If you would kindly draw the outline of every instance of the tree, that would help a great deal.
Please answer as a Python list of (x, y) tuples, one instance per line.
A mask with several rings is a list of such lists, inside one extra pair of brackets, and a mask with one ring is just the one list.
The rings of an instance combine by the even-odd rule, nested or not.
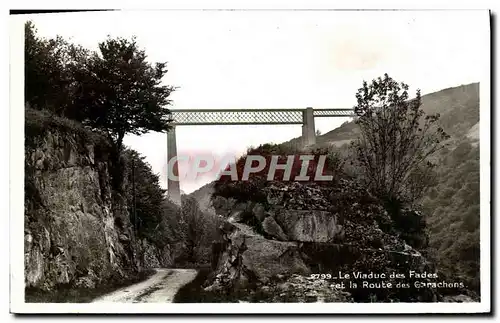
[(70, 103), (70, 95), (72, 80), (66, 64), (69, 60), (69, 54), (70, 45), (60, 37), (48, 40), (41, 38), (36, 35), (37, 31), (33, 23), (30, 21), (25, 24), (25, 102), (32, 108), (40, 110), (44, 109), (54, 112), (59, 112), (64, 110)]
[(164, 224), (162, 222), (164, 218), (164, 203), (166, 190), (161, 188), (160, 183), (159, 176), (153, 173), (151, 166), (145, 161), (145, 157), (133, 150), (128, 149), (124, 151), (125, 166), (127, 178), (127, 203), (129, 206), (131, 221), (136, 229), (139, 236), (148, 238), (152, 241), (158, 241), (157, 235), (164, 230), (159, 230)]
[(85, 112), (82, 122), (89, 127), (104, 131), (113, 144), (117, 152), (121, 151), (124, 135), (129, 134), (141, 135), (149, 131), (163, 132), (169, 130), (170, 112), (166, 107), (172, 103), (168, 98), (175, 89), (170, 86), (162, 85), (162, 78), (167, 74), (166, 63), (158, 63), (152, 64), (146, 61), (145, 51), (139, 48), (135, 39), (128, 40), (123, 38), (109, 39), (99, 44), (99, 53), (93, 53), (88, 56), (86, 62), (77, 66), (74, 70), (75, 80), (78, 86), (75, 92), (75, 108)]
[(203, 240), (205, 229), (206, 231), (204, 214), (200, 209), (198, 203), (194, 197), (184, 195), (182, 201), (182, 216), (181, 220), (183, 236), (185, 243), (186, 243), (187, 253), (186, 257), (189, 262), (196, 262), (196, 251), (200, 246), (200, 245)]
[(138, 46), (136, 39), (110, 38), (99, 44), (99, 52), (92, 52), (78, 45), (69, 43), (59, 36), (48, 40), (37, 36), (35, 27), (31, 21), (25, 24), (25, 99), (31, 108), (48, 110), (58, 115), (74, 119), (93, 129), (105, 133), (113, 145), (115, 157), (119, 156), (123, 143), (123, 139), (126, 134), (143, 134), (149, 131), (163, 132), (169, 130), (170, 112), (167, 107), (171, 104), (170, 95), (176, 88), (162, 84), (162, 78), (167, 74), (166, 63), (162, 62), (153, 64), (148, 62), (145, 51)]
[(416, 90), (416, 97), (410, 100), (408, 93), (409, 86), (404, 83), (398, 83), (386, 74), (374, 80), (369, 84), (365, 81), (356, 94), (357, 104), (354, 108), (356, 116), (355, 121), (361, 131), (360, 138), (353, 143), (357, 156), (357, 161), (364, 173), (364, 177), (369, 187), (376, 195), (389, 201), (412, 202), (413, 196), (405, 189), (415, 186), (409, 185), (410, 181), (420, 181), (427, 178), (425, 174), (432, 169), (433, 165), (429, 160), (430, 156), (442, 147), (442, 141), (450, 137), (436, 124), (440, 115), (426, 115), (422, 109), (420, 91)]

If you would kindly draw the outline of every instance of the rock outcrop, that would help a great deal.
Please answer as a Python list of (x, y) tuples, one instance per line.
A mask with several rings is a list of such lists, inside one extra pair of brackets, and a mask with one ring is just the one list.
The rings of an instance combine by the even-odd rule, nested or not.
[(279, 223), (290, 240), (305, 242), (330, 242), (342, 235), (342, 227), (338, 223), (336, 216), (333, 215), (326, 211), (316, 210), (278, 210), (275, 215), (277, 223)]
[(284, 241), (288, 240), (288, 238), (281, 227), (276, 221), (273, 216), (267, 216), (262, 222), (262, 226), (265, 234), (266, 234), (272, 238), (276, 239), (280, 241)]
[[(223, 293), (236, 293), (242, 301), (254, 300), (257, 293), (261, 300), (272, 301), (436, 301), (439, 296), (435, 289), (429, 288), (417, 290), (413, 288), (403, 289), (363, 288), (354, 289), (347, 286), (339, 289), (335, 282), (311, 277), (311, 273), (361, 272), (387, 273), (393, 272), (408, 273), (409, 269), (418, 272), (432, 272), (433, 268), (420, 253), (401, 239), (386, 209), (362, 187), (349, 180), (322, 186), (314, 183), (282, 182), (270, 182), (261, 189), (267, 197), (267, 204), (260, 201), (236, 201), (229, 198), (224, 204), (219, 195), (217, 212), (229, 220), (220, 228), (221, 239), (214, 248), (213, 265), (214, 272), (205, 284), (206, 290)], [(352, 282), (362, 284), (362, 279), (351, 278)], [(414, 281), (407, 279), (403, 280), (410, 285)], [(254, 295), (245, 300), (242, 295)], [(402, 281), (392, 280), (394, 284)]]
[[(80, 126), (71, 122), (52, 123), (44, 119), (44, 115), (32, 111), (27, 117), (25, 156), (25, 238), (24, 242), (25, 258), (25, 286), (49, 290), (59, 285), (65, 285), (92, 288), (99, 283), (125, 279), (144, 267), (157, 267), (160, 263), (169, 261), (168, 250), (160, 251), (146, 242), (137, 241), (129, 218), (129, 214), (125, 199), (113, 190), (110, 179), (110, 162), (106, 153), (107, 141), (95, 134), (87, 131)], [(41, 118), (37, 120), (27, 118)]]
[(250, 226), (239, 223), (232, 223), (226, 222), (221, 228), (223, 242), (222, 253), (218, 255), (217, 267), (215, 268), (216, 274), (213, 284), (209, 289), (235, 287), (241, 288), (256, 282), (267, 282), (273, 277), (279, 274), (290, 274), (300, 273), (305, 274), (309, 273), (309, 269), (301, 259), (297, 245), (295, 243), (269, 240), (258, 234)]

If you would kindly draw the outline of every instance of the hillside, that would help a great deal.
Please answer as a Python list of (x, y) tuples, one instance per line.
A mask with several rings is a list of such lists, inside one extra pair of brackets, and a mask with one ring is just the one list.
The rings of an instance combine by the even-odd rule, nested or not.
[[(467, 135), (476, 145), (479, 138), (479, 83), (470, 83), (472, 84), (463, 85), (442, 90), (422, 96), (422, 104), (423, 110), (427, 113), (441, 113), (440, 122), (446, 132), (452, 136), (450, 143), (456, 148), (460, 143), (460, 139)], [(359, 131), (355, 123), (351, 121), (347, 121), (339, 127), (335, 129), (317, 137), (317, 146), (330, 145), (339, 148), (347, 144), (356, 137)], [(213, 190), (213, 183), (208, 183), (190, 194), (199, 202), (201, 208), (210, 212), (214, 212), (210, 205), (210, 196)], [(293, 147), (300, 143), (301, 138), (295, 138), (291, 140), (283, 143), (281, 145)]]
[(213, 182), (207, 184), (203, 186), (197, 190), (189, 194), (188, 196), (192, 197), (197, 201), (199, 205), (201, 210), (208, 212), (212, 214), (215, 214), (215, 209), (212, 207), (211, 202), (211, 196), (213, 192)]
[[(441, 113), (440, 124), (451, 137), (447, 142), (447, 147), (433, 157), (437, 165), (434, 185), (426, 190), (424, 198), (420, 201), (428, 225), (429, 239), (429, 251), (427, 257), (436, 264), (437, 269), (441, 276), (463, 281), (469, 290), (479, 294), (479, 194), (479, 82), (442, 90), (422, 96), (422, 107), (426, 113)], [(346, 122), (338, 128), (317, 137), (317, 146), (335, 146), (332, 150), (347, 151), (347, 145), (358, 133), (356, 125), (352, 122)], [(201, 208), (210, 212), (215, 212), (209, 198), (214, 193), (214, 186), (211, 182), (191, 194), (199, 201)], [(293, 147), (300, 139), (296, 138), (280, 145)]]
[[(441, 115), (440, 122), (447, 133), (455, 137), (459, 137), (466, 134), (479, 120), (479, 83), (470, 83), (472, 84), (463, 85), (446, 89), (436, 92), (428, 94), (422, 96), (422, 108), (428, 114), (433, 114), (438, 113)], [(318, 145), (334, 145), (338, 147), (348, 143), (358, 135), (358, 127), (352, 122), (346, 122), (339, 127), (316, 138)], [(295, 138), (282, 144), (289, 145), (294, 145), (300, 143), (300, 138)]]

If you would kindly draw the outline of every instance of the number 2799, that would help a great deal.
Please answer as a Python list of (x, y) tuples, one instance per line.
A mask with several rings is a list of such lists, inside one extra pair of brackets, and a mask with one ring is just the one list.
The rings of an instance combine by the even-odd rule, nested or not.
[(311, 278), (316, 279), (331, 279), (332, 277), (332, 275), (330, 274), (311, 274)]

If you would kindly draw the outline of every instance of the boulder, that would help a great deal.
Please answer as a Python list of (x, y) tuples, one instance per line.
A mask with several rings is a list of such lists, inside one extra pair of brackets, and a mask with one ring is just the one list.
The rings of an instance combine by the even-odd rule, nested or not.
[(330, 242), (342, 235), (342, 226), (338, 225), (337, 218), (333, 215), (326, 211), (314, 210), (282, 210), (275, 215), (277, 222), (290, 240), (305, 242)]
[(287, 236), (285, 234), (282, 229), (272, 216), (267, 216), (262, 223), (262, 226), (265, 233), (272, 237), (276, 238), (277, 240), (284, 241), (288, 240)]
[(310, 271), (301, 258), (296, 245), (289, 242), (283, 242), (264, 239), (262, 236), (255, 236), (253, 237), (247, 237), (245, 242), (247, 250), (242, 253), (242, 264), (248, 269), (256, 275), (256, 277), (262, 281), (280, 274), (290, 274), (297, 273), (306, 274)]
[(308, 274), (309, 270), (302, 259), (296, 243), (271, 240), (266, 239), (262, 236), (253, 231), (253, 229), (247, 225), (239, 223), (230, 223), (226, 222), (221, 227), (224, 243), (224, 247), (219, 250), (216, 259), (214, 278), (207, 290), (219, 289), (225, 287), (232, 286), (230, 287), (245, 285), (249, 283), (266, 282), (271, 278), (281, 274)]
[(229, 218), (228, 219), (229, 222), (242, 222), (244, 221), (243, 212), (245, 211), (241, 210), (236, 210), (232, 212)]
[(257, 219), (261, 222), (266, 218), (266, 213), (265, 209), (263, 205), (259, 203), (256, 203), (253, 208), (252, 211), (252, 212)]

